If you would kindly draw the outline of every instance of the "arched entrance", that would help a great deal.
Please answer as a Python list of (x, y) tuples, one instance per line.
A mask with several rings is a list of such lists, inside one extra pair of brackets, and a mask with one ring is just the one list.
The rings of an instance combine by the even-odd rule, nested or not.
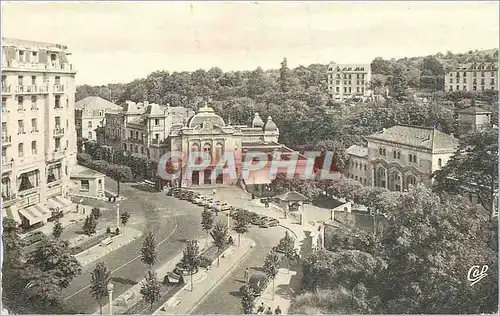
[(386, 176), (387, 178), (386, 169), (382, 166), (380, 166), (376, 169), (375, 174), (375, 186), (378, 187), (387, 188), (387, 183)]
[(417, 182), (417, 178), (413, 175), (408, 175), (406, 178), (406, 189), (408, 189), (410, 185), (414, 187), (416, 186)]
[(191, 180), (192, 185), (199, 185), (200, 180), (199, 173), (200, 171), (197, 170), (192, 172), (192, 182)]
[(392, 191), (402, 191), (402, 186), (403, 188), (401, 173), (397, 171), (392, 171), (390, 177), (391, 182), (390, 189)]

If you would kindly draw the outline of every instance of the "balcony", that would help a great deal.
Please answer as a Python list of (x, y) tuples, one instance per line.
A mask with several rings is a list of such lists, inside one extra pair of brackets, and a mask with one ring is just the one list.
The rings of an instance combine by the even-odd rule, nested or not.
[(10, 135), (2, 135), (2, 146), (7, 146), (11, 145), (11, 142), (12, 140)]
[(53, 196), (62, 195), (62, 189), (61, 180), (58, 180), (47, 184), (47, 197), (49, 198)]
[(63, 137), (64, 135), (64, 128), (56, 127), (53, 131), (53, 137)]
[(46, 160), (50, 161), (54, 161), (62, 159), (65, 157), (64, 151), (60, 150), (55, 150), (54, 152), (50, 153), (46, 156)]
[(56, 93), (64, 93), (65, 89), (64, 85), (56, 84), (53, 87), (53, 92)]
[(8, 172), (12, 171), (13, 165), (13, 161), (8, 161), (7, 159), (3, 159), (2, 162), (2, 173), (4, 172)]
[(27, 62), (12, 60), (10, 60), (6, 63), (2, 63), (2, 68), (6, 69), (30, 70), (59, 71), (72, 72), (76, 72), (72, 64), (67, 63), (55, 62), (40, 63), (36, 62)]
[(1, 90), (2, 95), (4, 95), (11, 94), (12, 92), (11, 85), (3, 85), (2, 83)]
[(2, 195), (2, 206), (4, 207), (8, 207), (14, 204), (16, 200), (16, 196), (17, 197), (15, 193), (7, 193), (6, 195)]
[(144, 144), (144, 139), (136, 138), (129, 137), (128, 140), (128, 141), (133, 143)]
[(31, 85), (23, 86), (25, 85), (20, 85), (16, 87), (16, 93), (19, 94), (44, 94), (48, 93), (48, 85)]

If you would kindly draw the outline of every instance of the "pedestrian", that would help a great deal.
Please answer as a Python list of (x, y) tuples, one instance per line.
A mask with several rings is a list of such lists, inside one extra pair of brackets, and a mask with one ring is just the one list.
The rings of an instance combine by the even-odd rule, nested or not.
[(275, 314), (281, 314), (282, 312), (279, 306), (277, 306), (277, 308), (275, 310)]
[(249, 273), (249, 271), (247, 267), (244, 272), (244, 277), (245, 283), (248, 283)]
[(272, 307), (268, 307), (268, 308), (265, 314), (269, 314), (272, 315), (273, 314), (271, 308)]
[(264, 302), (261, 302), (261, 305), (259, 306), (257, 310), (257, 314), (263, 314), (265, 310)]

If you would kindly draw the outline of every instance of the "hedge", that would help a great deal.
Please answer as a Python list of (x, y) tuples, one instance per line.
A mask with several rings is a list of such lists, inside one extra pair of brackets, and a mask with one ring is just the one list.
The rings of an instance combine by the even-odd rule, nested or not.
[(123, 182), (133, 181), (134, 179), (132, 172), (130, 167), (110, 163), (104, 160), (95, 160), (91, 159), (90, 155), (86, 154), (78, 154), (77, 157), (78, 163), (83, 166), (88, 168), (93, 169), (107, 175), (114, 179), (118, 179)]

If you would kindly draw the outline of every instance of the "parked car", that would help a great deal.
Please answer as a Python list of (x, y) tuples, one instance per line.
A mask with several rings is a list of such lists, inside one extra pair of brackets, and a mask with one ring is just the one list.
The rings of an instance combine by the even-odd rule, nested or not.
[(190, 195), (189, 200), (190, 201), (193, 203), (197, 203), (195, 201), (201, 197), (201, 195), (197, 193), (192, 193), (194, 194)]
[(273, 218), (271, 218), (268, 222), (270, 227), (278, 226), (279, 225), (279, 221), (277, 219)]
[(201, 203), (200, 205), (204, 206), (208, 206), (211, 203), (213, 203), (213, 199), (211, 198), (204, 198)]
[(217, 201), (212, 200), (214, 199), (208, 199), (206, 205), (209, 209), (213, 209), (215, 204), (219, 202)]
[(231, 207), (228, 203), (223, 202), (225, 203), (221, 203), (220, 205), (221, 211), (228, 211), (232, 209), (232, 205)]
[(260, 226), (259, 225), (261, 224), (262, 220), (261, 221), (261, 216), (255, 213), (252, 213), (250, 216), (250, 222), (254, 225)]
[(200, 195), (199, 197), (194, 200), (194, 203), (201, 206), (204, 205), (204, 201), (205, 202), (207, 198), (204, 196)]
[(214, 203), (212, 209), (216, 212), (220, 212), (222, 211), (221, 206), (221, 204), (219, 203)]
[(37, 232), (30, 233), (27, 237), (23, 238), (23, 242), (25, 246), (27, 246), (38, 242), (46, 238), (46, 236), (43, 232), (39, 231), (35, 231)]

